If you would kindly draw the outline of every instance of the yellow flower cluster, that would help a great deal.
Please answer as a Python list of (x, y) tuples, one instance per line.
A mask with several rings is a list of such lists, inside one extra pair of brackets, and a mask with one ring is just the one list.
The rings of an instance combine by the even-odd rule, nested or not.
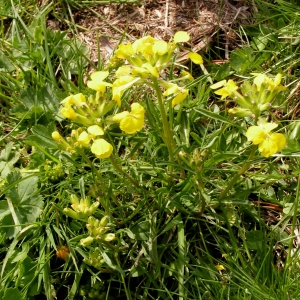
[[(247, 82), (239, 86), (232, 80), (223, 80), (210, 86), (212, 89), (216, 89), (215, 94), (220, 95), (222, 100), (230, 96), (240, 107), (236, 107), (228, 110), (229, 113), (239, 117), (245, 117), (254, 116), (256, 121), (264, 110), (268, 110), (272, 107), (271, 103), (279, 93), (285, 90), (286, 88), (280, 84), (282, 79), (282, 74), (277, 74), (273, 80), (265, 74), (253, 73), (255, 77), (252, 85)], [(284, 135), (280, 133), (271, 133), (272, 130), (276, 128), (279, 124), (272, 123), (268, 123), (263, 119), (259, 119), (256, 126), (249, 127), (246, 133), (247, 140), (258, 146), (258, 149), (264, 157), (268, 157), (282, 150), (286, 144), (286, 139)]]
[[(179, 86), (174, 81), (193, 80), (191, 74), (185, 71), (181, 72), (180, 77), (171, 82), (164, 80), (165, 72), (161, 72), (173, 63), (173, 57), (179, 43), (186, 42), (190, 39), (189, 35), (183, 31), (179, 31), (174, 36), (174, 38), (167, 42), (148, 36), (139, 39), (132, 43), (123, 44), (119, 45), (111, 61), (119, 62), (119, 66), (114, 73), (113, 83), (110, 83), (112, 73), (108, 71), (98, 71), (91, 74), (91, 78), (87, 83), (88, 87), (96, 92), (95, 96), (91, 96), (87, 98), (81, 93), (69, 96), (61, 102), (62, 106), (61, 113), (64, 117), (82, 126), (72, 131), (71, 136), (64, 138), (56, 131), (52, 133), (52, 137), (58, 144), (61, 149), (72, 153), (76, 153), (82, 148), (90, 148), (91, 152), (98, 158), (107, 158), (113, 153), (113, 146), (105, 140), (105, 133), (111, 124), (118, 123), (121, 130), (128, 134), (133, 134), (143, 129), (144, 123), (144, 108), (138, 103), (132, 103), (131, 107), (131, 111), (125, 111), (112, 115), (106, 116), (116, 105), (121, 106), (121, 98), (125, 91), (136, 84), (147, 84), (152, 87), (155, 87), (154, 80), (156, 80), (156, 87), (164, 89), (161, 93), (162, 97), (172, 100), (173, 107), (182, 102), (187, 96), (189, 91), (184, 87)], [(195, 64), (203, 64), (202, 57), (196, 53), (190, 53), (189, 57)]]
[[(125, 91), (136, 84), (147, 84), (150, 78), (150, 86), (153, 78), (157, 79), (161, 87), (166, 88), (166, 90), (163, 95), (166, 97), (172, 96), (172, 105), (173, 107), (183, 101), (188, 96), (188, 90), (177, 85), (177, 84), (164, 81), (161, 77), (161, 71), (167, 68), (172, 62), (172, 58), (175, 52), (178, 43), (187, 42), (190, 37), (185, 31), (179, 31), (174, 36), (173, 40), (167, 42), (148, 36), (142, 38), (137, 40), (134, 43), (120, 44), (111, 60), (113, 62), (118, 62), (122, 64), (116, 71), (116, 75), (117, 79), (112, 83), (113, 99), (120, 105), (122, 96)], [(202, 57), (196, 53), (190, 53), (190, 58), (194, 63), (201, 64), (203, 63)], [(188, 72), (184, 71), (182, 75), (178, 80), (182, 80), (186, 79), (193, 80), (192, 76)]]
[(214, 94), (220, 95), (222, 100), (223, 99), (230, 97), (241, 107), (237, 107), (229, 110), (228, 112), (240, 117), (244, 117), (254, 115), (258, 118), (262, 112), (271, 108), (271, 103), (280, 92), (285, 90), (286, 88), (280, 84), (282, 78), (282, 74), (277, 74), (274, 80), (270, 78), (265, 74), (253, 73), (255, 77), (252, 85), (248, 82), (246, 82), (239, 87), (233, 80), (223, 80), (212, 85), (211, 86), (212, 89), (217, 89)]
[(71, 136), (65, 139), (56, 131), (52, 133), (52, 137), (58, 144), (61, 149), (75, 154), (78, 148), (83, 148), (90, 147), (91, 152), (99, 159), (107, 158), (113, 153), (113, 146), (103, 138), (108, 125), (119, 122), (121, 130), (128, 134), (133, 134), (142, 129), (144, 125), (144, 108), (138, 103), (133, 102), (131, 112), (126, 111), (113, 115), (105, 117), (106, 114), (115, 106), (115, 102), (107, 99), (108, 95), (106, 92), (107, 88), (113, 85), (105, 81), (109, 74), (107, 71), (99, 71), (91, 74), (91, 79), (86, 85), (97, 92), (95, 97), (92, 96), (87, 99), (82, 93), (69, 96), (61, 102), (62, 106), (61, 113), (64, 117), (69, 119), (76, 123), (83, 125), (86, 129), (80, 127), (76, 130), (72, 130)]

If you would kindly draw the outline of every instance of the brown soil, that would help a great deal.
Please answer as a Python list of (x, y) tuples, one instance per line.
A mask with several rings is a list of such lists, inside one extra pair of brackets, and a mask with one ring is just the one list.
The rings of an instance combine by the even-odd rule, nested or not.
[[(189, 47), (196, 52), (203, 52), (215, 41), (217, 36), (219, 41), (224, 41), (220, 46), (224, 50), (224, 59), (227, 59), (229, 55), (229, 50), (241, 45), (242, 40), (237, 33), (236, 29), (241, 25), (246, 25), (251, 23), (253, 7), (246, 4), (246, 1), (241, 0), (237, 1), (217, 0), (142, 0), (141, 5), (131, 4), (117, 4), (103, 5), (85, 8), (85, 10), (73, 11), (73, 15), (75, 22), (78, 26), (79, 37), (89, 48), (92, 62), (96, 63), (98, 59), (98, 40), (100, 44), (100, 50), (101, 59), (105, 61), (107, 60), (120, 40), (125, 41), (132, 41), (145, 35), (151, 35), (159, 39), (168, 40), (179, 30), (187, 31), (191, 36)], [(61, 28), (61, 23), (53, 20), (48, 20), (48, 27), (55, 29)]]

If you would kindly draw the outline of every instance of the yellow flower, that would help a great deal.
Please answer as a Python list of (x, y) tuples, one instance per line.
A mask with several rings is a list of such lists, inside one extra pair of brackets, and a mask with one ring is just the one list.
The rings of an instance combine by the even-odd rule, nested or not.
[[(150, 74), (155, 77), (159, 77), (159, 74), (156, 67), (153, 67), (150, 63), (146, 63), (139, 67), (133, 67), (133, 72), (136, 73), (142, 77), (149, 77), (148, 74)], [(147, 76), (142, 76), (145, 75)]]
[(279, 92), (284, 90), (287, 88), (281, 85), (280, 84), (282, 77), (282, 76), (279, 72), (276, 76), (274, 80), (270, 79), (266, 74), (254, 73), (251, 74), (257, 77), (253, 81), (257, 88), (259, 90), (260, 90), (263, 83), (265, 86), (265, 88), (271, 91), (273, 91), (275, 90)]
[(83, 133), (82, 131), (78, 137), (77, 141), (79, 145), (84, 147), (88, 147), (89, 144), (91, 140), (91, 138), (86, 131), (83, 131)]
[(191, 60), (193, 63), (198, 64), (203, 64), (203, 61), (202, 56), (197, 53), (193, 52), (192, 52), (188, 54), (188, 56)]
[(219, 264), (215, 265), (215, 268), (219, 271), (224, 271), (225, 269), (226, 268), (222, 265)]
[(188, 94), (188, 90), (180, 87), (176, 84), (167, 82), (165, 82), (162, 84), (166, 87), (166, 91), (163, 94), (163, 96), (168, 96), (174, 94), (176, 94), (172, 101), (172, 107), (173, 107), (180, 103), (186, 98)]
[(61, 109), (61, 113), (64, 117), (72, 120), (76, 119), (77, 115), (77, 114), (73, 109), (71, 106), (67, 106), (69, 107), (64, 107)]
[(84, 95), (81, 93), (77, 93), (79, 94), (69, 96), (60, 102), (62, 104), (66, 107), (69, 107), (73, 105), (77, 106), (81, 106), (84, 103), (86, 103), (86, 99)]
[(112, 86), (112, 84), (103, 81), (109, 74), (109, 72), (107, 71), (98, 71), (91, 74), (91, 78), (92, 80), (87, 82), (87, 86), (92, 89), (102, 93), (104, 92), (107, 86)]
[(115, 56), (118, 58), (122, 59), (126, 59), (130, 57), (130, 56), (134, 54), (134, 53), (131, 42), (127, 44), (120, 44), (115, 52)]
[(154, 53), (155, 53), (159, 55), (163, 55), (168, 52), (169, 48), (169, 46), (167, 42), (160, 40), (156, 40), (158, 41), (154, 42), (152, 49)]
[(120, 129), (124, 131), (125, 133), (129, 134), (133, 134), (142, 129), (144, 125), (144, 109), (141, 105), (137, 103), (133, 103), (131, 106), (131, 112), (125, 111), (117, 114), (113, 116), (108, 116), (106, 120), (110, 122), (120, 123)]
[(125, 75), (120, 77), (113, 82), (112, 89), (113, 95), (112, 99), (116, 101), (118, 106), (122, 105), (121, 104), (121, 98), (124, 92), (138, 81), (140, 80), (140, 78), (129, 75)]
[(184, 70), (183, 69), (180, 73), (180, 80), (182, 80), (186, 79), (190, 81), (194, 81), (194, 79), (192, 75), (188, 72)]
[(174, 38), (174, 42), (177, 43), (185, 42), (189, 41), (190, 37), (188, 33), (184, 31), (179, 31), (175, 33)]
[(154, 53), (152, 48), (154, 43), (158, 40), (150, 36), (145, 36), (135, 41), (132, 45), (133, 50), (135, 54), (139, 53), (143, 55), (146, 59), (151, 56), (153, 56)]
[(98, 158), (108, 158), (112, 153), (113, 149), (112, 145), (105, 140), (100, 138), (94, 141), (91, 147), (91, 152)]
[(175, 107), (176, 105), (181, 103), (187, 96), (189, 91), (186, 89), (181, 89), (177, 95), (173, 98), (172, 103), (172, 107)]
[(221, 99), (223, 99), (233, 94), (238, 88), (238, 87), (233, 80), (228, 80), (228, 83), (226, 80), (222, 80), (222, 81), (216, 83), (210, 86), (211, 89), (216, 89), (222, 87), (222, 88), (215, 91), (215, 94), (222, 96)]
[(101, 127), (97, 125), (93, 125), (93, 126), (88, 127), (88, 129), (87, 129), (89, 133), (90, 133), (93, 138), (96, 138), (94, 137), (101, 135), (99, 136), (104, 135), (104, 131)]
[(253, 126), (249, 127), (246, 133), (246, 136), (249, 142), (250, 140), (254, 145), (258, 145), (258, 149), (264, 157), (268, 157), (282, 150), (286, 143), (286, 139), (284, 135), (280, 133), (271, 133), (272, 130), (276, 128), (279, 124), (272, 123), (268, 123), (264, 120), (260, 120), (258, 123), (258, 126)]

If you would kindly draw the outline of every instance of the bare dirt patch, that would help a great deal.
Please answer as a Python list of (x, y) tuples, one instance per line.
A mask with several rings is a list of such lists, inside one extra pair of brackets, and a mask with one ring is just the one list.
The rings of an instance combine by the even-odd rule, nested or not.
[(108, 59), (116, 46), (121, 40), (126, 41), (132, 41), (146, 35), (151, 35), (159, 39), (168, 40), (179, 30), (187, 31), (191, 35), (190, 48), (196, 52), (204, 52), (215, 40), (218, 35), (218, 41), (222, 40), (222, 45), (217, 45), (224, 48), (224, 58), (228, 58), (228, 51), (238, 46), (241, 42), (241, 38), (237, 35), (236, 30), (238, 26), (250, 24), (252, 19), (252, 8), (242, 0), (229, 2), (225, 0), (143, 0), (141, 5), (127, 4), (114, 4), (88, 7), (83, 10), (74, 12), (75, 20), (76, 24), (79, 25), (79, 38), (89, 47), (92, 61), (97, 63), (98, 57), (98, 49), (100, 43), (100, 51), (101, 59), (105, 61)]

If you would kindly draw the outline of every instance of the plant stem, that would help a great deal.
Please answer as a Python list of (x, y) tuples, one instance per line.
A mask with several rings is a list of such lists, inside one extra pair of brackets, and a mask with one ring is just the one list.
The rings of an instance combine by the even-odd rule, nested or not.
[(138, 183), (130, 176), (125, 172), (123, 170), (117, 163), (114, 159), (113, 156), (110, 156), (109, 159), (111, 163), (115, 169), (117, 171), (121, 174), (125, 176), (132, 184), (133, 185), (137, 188), (139, 189), (140, 187)]
[(248, 170), (251, 164), (251, 160), (253, 159), (257, 146), (256, 145), (252, 145), (251, 152), (247, 160), (240, 170), (238, 171), (230, 181), (225, 189), (221, 192), (220, 197), (220, 199), (224, 198), (235, 183), (240, 177), (243, 174)]
[(293, 247), (293, 237), (296, 225), (298, 213), (299, 198), (300, 190), (300, 174), (298, 177), (298, 182), (296, 194), (294, 205), (294, 209), (292, 222), (291, 231), (291, 237), (289, 245), (288, 253), (286, 262), (286, 266), (288, 267), (290, 263), (291, 253), (291, 251)]
[[(164, 141), (166, 144), (168, 149), (170, 161), (172, 163), (174, 163), (174, 151), (176, 146), (172, 135), (167, 116), (164, 106), (162, 94), (159, 86), (157, 78), (153, 77), (153, 86), (156, 92), (158, 101), (159, 108), (162, 120), (163, 126), (164, 135), (163, 136)], [(170, 170), (171, 173), (173, 168), (173, 167), (171, 165)]]

